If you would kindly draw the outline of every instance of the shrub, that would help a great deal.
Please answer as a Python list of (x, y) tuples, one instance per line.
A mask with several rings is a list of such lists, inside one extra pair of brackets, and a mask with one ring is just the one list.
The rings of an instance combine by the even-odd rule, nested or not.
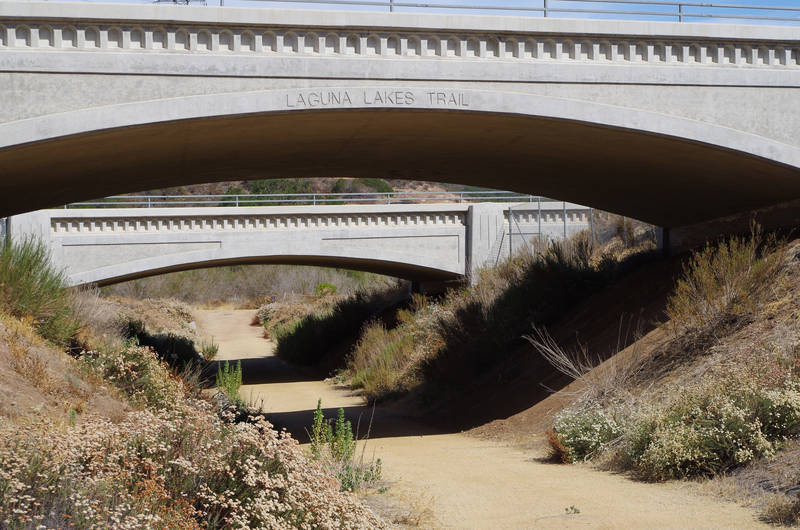
[(128, 341), (121, 349), (104, 349), (86, 352), (81, 357), (90, 369), (123, 391), (133, 402), (150, 408), (171, 410), (175, 408), (182, 397), (183, 388), (180, 379), (171, 373), (151, 348), (140, 346), (134, 341)]
[(274, 328), (272, 335), (277, 342), (275, 353), (281, 359), (300, 365), (310, 365), (319, 363), (334, 346), (355, 336), (364, 323), (395, 303), (405, 294), (394, 288), (383, 291), (372, 292), (360, 291), (335, 303), (329, 308), (323, 306), (320, 311), (309, 314), (300, 319)]
[(773, 290), (789, 258), (784, 243), (771, 236), (763, 236), (759, 225), (753, 224), (750, 237), (732, 237), (715, 245), (708, 244), (704, 249), (694, 254), (685, 266), (682, 278), (677, 283), (667, 305), (667, 313), (677, 330), (681, 332), (710, 332), (722, 325), (735, 325), (749, 319)]
[(764, 521), (775, 525), (788, 526), (796, 526), (800, 520), (800, 497), (795, 495), (791, 496), (787, 495), (777, 495), (770, 499), (763, 511), (761, 517)]
[(405, 325), (388, 331), (381, 322), (374, 321), (365, 325), (348, 361), (347, 371), (352, 389), (363, 389), (365, 398), (371, 402), (389, 397), (402, 391), (401, 381), (405, 374), (405, 370), (416, 351), (416, 338)]
[(392, 187), (388, 183), (382, 179), (376, 178), (359, 178), (357, 182), (365, 187), (373, 189), (377, 192), (384, 193), (390, 193), (394, 191)]
[(66, 289), (66, 280), (64, 274), (52, 266), (48, 249), (36, 238), (26, 238), (20, 242), (10, 241), (0, 246), (0, 308), (10, 314), (19, 318), (31, 318), (40, 334), (45, 338), (57, 344), (63, 345), (78, 332), (80, 325), (73, 312), (70, 293)]
[(238, 360), (235, 366), (230, 365), (227, 360), (223, 363), (218, 363), (218, 369), (216, 381), (217, 387), (223, 391), (234, 403), (239, 404), (244, 403), (238, 391), (242, 384), (242, 375), (241, 360)]
[(212, 336), (211, 342), (207, 343), (201, 340), (201, 353), (204, 360), (209, 361), (213, 360), (217, 356), (219, 349), (219, 345), (215, 342)]
[(25, 425), (0, 425), (0, 526), (11, 529), (41, 527), (68, 528), (379, 528), (385, 525), (350, 494), (340, 492), (338, 481), (303, 455), (295, 440), (274, 430), (262, 417), (252, 417), (250, 422), (234, 424), (220, 419), (201, 402), (168, 412), (138, 411), (129, 413), (118, 424), (90, 416), (75, 425), (56, 426), (41, 419)]
[(563, 462), (570, 463), (586, 460), (596, 455), (610, 443), (621, 437), (624, 431), (621, 425), (613, 418), (609, 412), (598, 407), (594, 407), (586, 409), (567, 410), (560, 413), (556, 416), (553, 427), (553, 432), (555, 436), (550, 439), (551, 446)]
[(377, 482), (381, 476), (381, 459), (365, 463), (362, 450), (361, 458), (356, 462), (356, 448), (357, 442), (353, 433), (351, 422), (345, 418), (345, 414), (342, 408), (338, 409), (337, 417), (333, 426), (325, 419), (320, 398), (314, 413), (310, 437), (310, 446), (312, 458), (321, 462), (335, 473), (340, 482), (342, 491), (356, 491)]
[(314, 292), (315, 297), (323, 297), (335, 295), (337, 291), (337, 287), (335, 285), (325, 282), (316, 285)]
[(267, 299), (273, 302), (293, 302), (302, 297), (313, 296), (315, 287), (321, 283), (329, 283), (337, 286), (337, 294), (350, 294), (361, 288), (368, 288), (389, 283), (394, 279), (371, 273), (355, 273), (340, 269), (306, 266), (264, 265), (242, 265), (217, 267), (174, 272), (120, 283), (101, 288), (104, 294), (136, 299), (145, 299), (156, 293), (161, 297), (179, 300), (193, 304), (218, 304), (223, 301), (245, 308), (256, 308)]
[(800, 434), (800, 383), (789, 378), (781, 387), (767, 390), (739, 379), (729, 379), (721, 383), (706, 385), (686, 393), (664, 410), (641, 420), (630, 436), (628, 451), (634, 468), (641, 477), (653, 480), (661, 480), (719, 473), (761, 457), (770, 456), (788, 437)]

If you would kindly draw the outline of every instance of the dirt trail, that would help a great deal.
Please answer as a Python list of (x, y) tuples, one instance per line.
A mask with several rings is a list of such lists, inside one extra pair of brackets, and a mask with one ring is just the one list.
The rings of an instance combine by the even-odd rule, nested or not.
[[(537, 454), (459, 433), (437, 432), (389, 410), (376, 409), (368, 450), (383, 460), (384, 477), (392, 484), (387, 495), (402, 499), (404, 503), (430, 509), (430, 517), (421, 524), (426, 527), (448, 528), (758, 528), (768, 526), (758, 522), (751, 510), (694, 493), (692, 486), (680, 483), (658, 484), (639, 483), (621, 476), (597, 471), (582, 465), (566, 466), (539, 462)], [(302, 441), (318, 398), (322, 398), (325, 409), (345, 408), (352, 420), (362, 415), (362, 433), (370, 414), (359, 398), (287, 365), (272, 355), (273, 344), (261, 337), (261, 328), (249, 326), (254, 311), (213, 310), (197, 312), (201, 333), (220, 344), (219, 359), (243, 359), (244, 383), (242, 394), (261, 401), (273, 424), (284, 426)], [(575, 506), (581, 513), (567, 514), (565, 509)]]

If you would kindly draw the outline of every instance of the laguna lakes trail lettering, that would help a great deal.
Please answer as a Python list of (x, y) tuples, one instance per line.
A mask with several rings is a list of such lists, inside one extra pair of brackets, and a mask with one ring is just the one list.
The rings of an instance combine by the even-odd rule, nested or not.
[(399, 107), (419, 106), (457, 108), (469, 107), (468, 94), (464, 92), (450, 91), (426, 91), (422, 92), (403, 89), (338, 90), (331, 89), (286, 93), (286, 108), (310, 108), (362, 106)]

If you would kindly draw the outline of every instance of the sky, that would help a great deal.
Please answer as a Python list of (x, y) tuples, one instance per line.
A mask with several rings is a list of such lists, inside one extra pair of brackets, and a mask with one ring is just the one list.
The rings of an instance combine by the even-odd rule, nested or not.
[[(395, 0), (399, 4), (432, 4), (451, 7), (433, 8), (410, 6), (395, 6), (394, 12), (417, 12), (502, 15), (511, 16), (542, 16), (541, 8), (546, 1), (551, 12), (547, 16), (562, 18), (588, 18), (677, 21), (678, 1), (662, 0), (643, 0), (639, 2), (632, 0), (626, 2), (574, 0)], [(777, 25), (795, 25), (800, 27), (800, 0), (687, 0), (683, 5), (684, 20), (692, 22), (764, 24)], [(312, 3), (301, 0), (278, 1), (268, 0), (192, 0), (192, 5), (219, 6), (221, 1), (227, 6), (262, 8), (303, 9), (322, 9), (372, 11), (387, 11), (388, 0), (316, 0)], [(153, 3), (147, 0), (83, 0), (90, 1), (133, 3)], [(589, 10), (593, 13), (558, 11), (559, 9)], [(639, 12), (639, 14), (610, 13), (613, 11)], [(708, 7), (708, 4), (742, 7)], [(767, 9), (783, 7), (794, 10)], [(780, 18), (793, 20), (769, 20), (769, 18)], [(715, 15), (711, 17), (690, 15)], [(755, 17), (745, 19), (731, 17)]]

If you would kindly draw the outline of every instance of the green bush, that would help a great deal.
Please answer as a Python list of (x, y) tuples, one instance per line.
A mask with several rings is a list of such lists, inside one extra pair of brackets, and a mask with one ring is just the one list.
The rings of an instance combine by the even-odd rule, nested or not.
[(134, 340), (126, 342), (122, 348), (103, 349), (86, 353), (81, 357), (90, 369), (119, 388), (134, 402), (154, 410), (165, 409), (170, 410), (179, 405), (183, 394), (183, 388), (179, 378), (173, 376), (167, 367), (150, 347), (141, 346)]
[(321, 399), (319, 399), (313, 418), (310, 436), (311, 455), (314, 459), (320, 461), (333, 470), (340, 481), (342, 491), (356, 491), (379, 480), (381, 476), (381, 459), (365, 463), (362, 458), (356, 462), (356, 441), (352, 428), (351, 422), (345, 418), (345, 414), (342, 408), (338, 409), (337, 417), (333, 426), (327, 421), (322, 410)]
[(73, 311), (70, 294), (66, 289), (66, 279), (63, 273), (52, 266), (48, 249), (36, 238), (26, 238), (20, 242), (10, 241), (0, 247), (0, 309), (19, 318), (30, 318), (41, 335), (52, 342), (63, 345), (78, 332), (80, 324)]
[(240, 405), (243, 401), (239, 393), (239, 390), (242, 384), (242, 375), (241, 360), (237, 361), (235, 366), (230, 364), (227, 360), (223, 363), (219, 363), (218, 368), (216, 381), (217, 387), (223, 391), (233, 402)]
[(330, 283), (324, 282), (316, 285), (314, 292), (315, 297), (323, 297), (335, 295), (338, 289), (335, 285)]

